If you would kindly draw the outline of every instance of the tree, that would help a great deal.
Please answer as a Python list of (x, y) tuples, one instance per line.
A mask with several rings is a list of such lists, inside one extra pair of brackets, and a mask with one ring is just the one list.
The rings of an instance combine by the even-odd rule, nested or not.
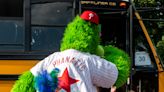
[(152, 40), (154, 44), (154, 46), (156, 46), (158, 54), (159, 54), (163, 62), (164, 60), (164, 40), (162, 40), (162, 37), (164, 37), (164, 7), (163, 9), (164, 5), (164, 0), (134, 0), (133, 2), (137, 8), (141, 16), (142, 17), (149, 34), (152, 39)]

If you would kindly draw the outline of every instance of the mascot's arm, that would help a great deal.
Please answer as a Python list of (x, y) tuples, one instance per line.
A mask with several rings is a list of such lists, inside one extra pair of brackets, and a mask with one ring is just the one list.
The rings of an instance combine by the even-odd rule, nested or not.
[(16, 82), (13, 87), (11, 91), (12, 92), (35, 92), (34, 83), (34, 78), (33, 74), (29, 71), (28, 71), (24, 73), (23, 73)]
[(118, 75), (117, 81), (116, 82), (114, 86), (116, 86), (118, 88), (122, 86), (126, 83), (128, 76), (129, 78), (130, 70), (130, 58), (127, 53), (126, 53), (122, 50), (117, 48), (110, 45), (109, 46), (105, 46), (104, 49), (104, 58), (109, 61), (113, 63), (117, 66), (119, 74)]

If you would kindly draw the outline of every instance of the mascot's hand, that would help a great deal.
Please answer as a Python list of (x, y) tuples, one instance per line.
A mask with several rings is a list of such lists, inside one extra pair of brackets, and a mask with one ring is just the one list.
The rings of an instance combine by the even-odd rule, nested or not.
[(11, 91), (12, 92), (35, 92), (34, 83), (34, 78), (33, 74), (29, 71), (28, 71), (24, 73), (23, 73), (16, 82), (13, 87)]

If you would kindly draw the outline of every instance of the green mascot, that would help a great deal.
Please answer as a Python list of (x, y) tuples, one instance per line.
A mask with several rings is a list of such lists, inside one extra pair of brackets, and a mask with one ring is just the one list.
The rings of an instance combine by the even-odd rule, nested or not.
[(111, 86), (115, 86), (118, 88), (125, 84), (127, 79), (129, 75), (130, 67), (130, 59), (128, 55), (123, 51), (115, 47), (109, 45), (104, 47), (100, 45), (100, 38), (99, 34), (100, 34), (98, 26), (99, 22), (99, 16), (94, 12), (89, 10), (84, 12), (79, 16), (78, 14), (74, 19), (74, 20), (67, 25), (61, 44), (60, 48), (60, 52), (55, 52), (50, 55), (41, 61), (33, 67), (28, 71), (22, 74), (19, 78), (15, 83), (11, 91), (12, 92), (98, 92), (98, 87), (106, 88), (110, 88)]

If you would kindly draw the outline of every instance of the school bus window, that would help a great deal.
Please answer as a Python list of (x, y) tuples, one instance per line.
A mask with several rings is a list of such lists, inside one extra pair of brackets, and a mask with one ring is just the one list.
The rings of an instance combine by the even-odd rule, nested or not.
[(23, 36), (24, 34), (22, 21), (10, 20), (0, 20), (0, 49), (1, 53), (3, 51), (19, 51), (21, 50), (22, 52), (24, 45), (23, 45), (24, 43), (24, 38)]
[(69, 21), (71, 21), (73, 17), (73, 6), (71, 2), (53, 2), (49, 3), (36, 3), (31, 5), (31, 34), (32, 32), (31, 39), (31, 51), (35, 51), (50, 52), (58, 51), (59, 49), (60, 42), (63, 35), (63, 32), (65, 28)]
[(59, 47), (61, 39), (63, 35), (64, 27), (51, 27), (45, 28), (47, 27), (32, 27), (32, 36), (31, 40), (32, 38), (31, 45), (31, 50), (34, 51), (48, 51), (50, 52), (59, 51)]
[(10, 52), (19, 52), (24, 50), (24, 30), (23, 26), (24, 28), (23, 21), (23, 0), (0, 0), (0, 52), (4, 54), (5, 51), (5, 53)]
[(0, 17), (23, 17), (23, 0), (0, 0)]
[(32, 18), (31, 20), (32, 24), (41, 25), (53, 25), (58, 24), (65, 25), (71, 20), (72, 16), (72, 12), (73, 6), (72, 8), (72, 3), (66, 2), (52, 2), (54, 3), (49, 3), (37, 4), (33, 4), (31, 7), (31, 18)]

